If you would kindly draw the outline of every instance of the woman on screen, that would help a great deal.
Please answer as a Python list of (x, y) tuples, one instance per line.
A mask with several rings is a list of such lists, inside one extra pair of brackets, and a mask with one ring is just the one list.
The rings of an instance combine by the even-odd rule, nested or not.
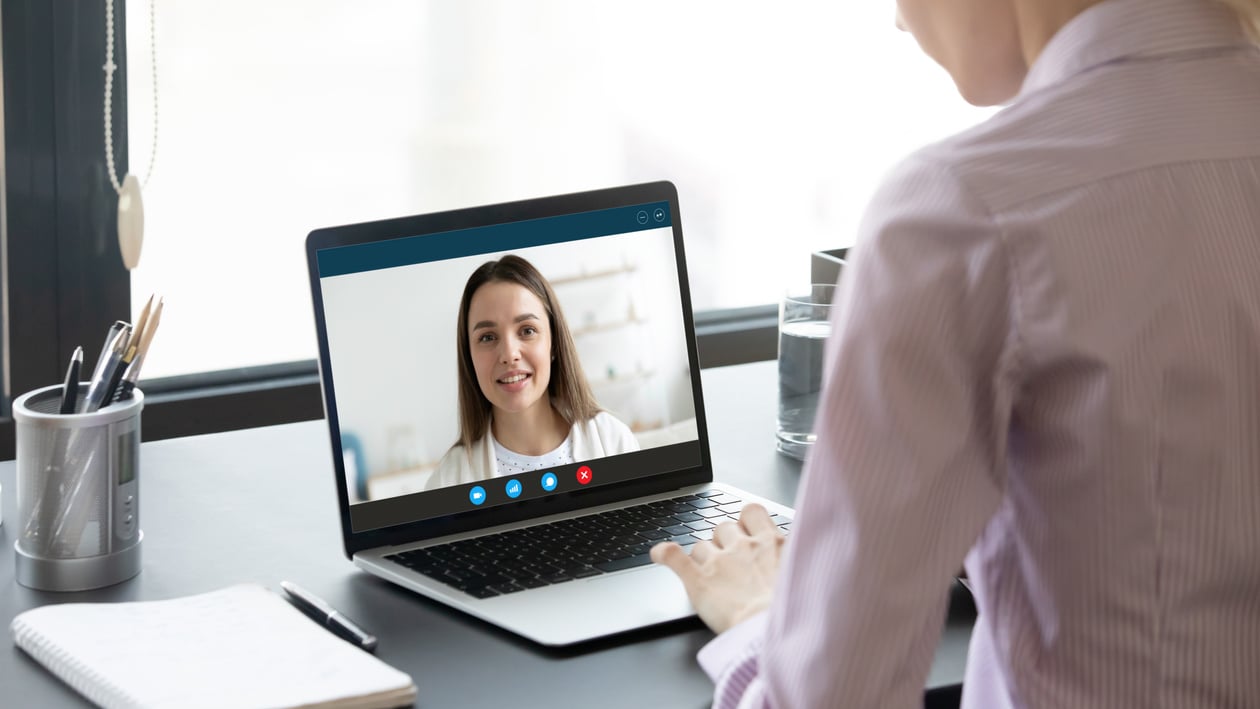
[(560, 305), (549, 283), (533, 265), (519, 256), (509, 255), (478, 267), (467, 281), (459, 307), (457, 340), (459, 381), (460, 438), (443, 457), (425, 488), (433, 489), (598, 458), (640, 449), (629, 427), (608, 413), (600, 410), (588, 386)]

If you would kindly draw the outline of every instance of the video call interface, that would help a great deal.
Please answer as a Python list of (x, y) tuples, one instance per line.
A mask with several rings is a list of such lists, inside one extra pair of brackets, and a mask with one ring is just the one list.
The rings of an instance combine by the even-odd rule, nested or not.
[[(701, 463), (693, 384), (676, 251), (668, 202), (659, 202), (321, 250), (317, 255), (327, 342), (327, 368), (335, 398), (331, 411), (338, 426), (352, 529), (358, 532), (523, 502), (693, 468)], [(460, 389), (486, 414), (461, 416)]]

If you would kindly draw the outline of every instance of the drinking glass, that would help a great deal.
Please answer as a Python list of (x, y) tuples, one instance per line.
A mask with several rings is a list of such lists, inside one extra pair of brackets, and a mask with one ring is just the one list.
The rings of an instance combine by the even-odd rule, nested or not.
[(789, 291), (780, 303), (778, 354), (779, 380), (779, 405), (777, 425), (777, 450), (802, 461), (815, 441), (814, 424), (821, 388), (824, 346), (831, 331), (830, 316), (836, 286), (828, 284), (810, 284)]

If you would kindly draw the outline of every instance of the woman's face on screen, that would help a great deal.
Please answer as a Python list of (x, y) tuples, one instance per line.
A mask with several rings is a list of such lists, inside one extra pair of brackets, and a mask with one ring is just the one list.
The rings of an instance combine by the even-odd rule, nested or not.
[(484, 284), (475, 291), (469, 305), (468, 318), (469, 348), (480, 390), (497, 411), (520, 414), (535, 406), (550, 406), (548, 392), (551, 370), (551, 336), (547, 312), (541, 300), (525, 287), (511, 282), (496, 281)]

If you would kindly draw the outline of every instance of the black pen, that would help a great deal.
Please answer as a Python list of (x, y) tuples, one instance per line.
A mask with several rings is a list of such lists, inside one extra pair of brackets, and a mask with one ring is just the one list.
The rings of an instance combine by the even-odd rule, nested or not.
[(83, 357), (83, 348), (79, 345), (73, 353), (64, 381), (62, 398), (59, 411), (60, 414), (72, 414), (76, 412), (80, 373)]
[(297, 608), (317, 622), (326, 627), (336, 635), (370, 653), (374, 651), (377, 645), (377, 639), (362, 629), (328, 604), (312, 594), (287, 581), (281, 581), (280, 586), (288, 595), (289, 599)]
[(111, 338), (97, 363), (86, 395), (79, 409), (80, 413), (93, 412), (109, 403), (106, 399), (107, 390), (116, 368), (120, 366), (121, 360), (126, 352), (132, 329), (131, 325), (119, 320), (110, 331)]

